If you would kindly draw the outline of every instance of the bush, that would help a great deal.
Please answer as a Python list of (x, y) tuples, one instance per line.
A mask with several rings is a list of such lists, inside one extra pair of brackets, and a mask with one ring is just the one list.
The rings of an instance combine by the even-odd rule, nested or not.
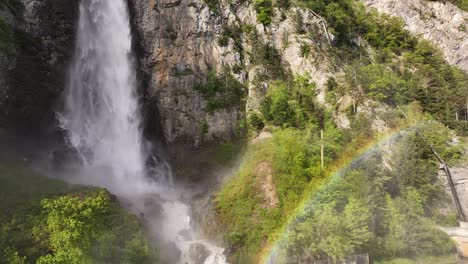
[(261, 131), (264, 127), (265, 125), (263, 120), (261, 116), (258, 114), (254, 112), (249, 115), (249, 120), (248, 120), (251, 127), (256, 131)]
[(257, 20), (264, 25), (269, 25), (271, 22), (271, 18), (273, 14), (273, 10), (272, 1), (270, 0), (255, 0), (254, 2), (256, 13), (257, 11)]
[(208, 6), (210, 10), (213, 14), (218, 15), (220, 14), (219, 5), (219, 4), (218, 0), (203, 0)]
[(309, 45), (305, 43), (302, 43), (300, 47), (300, 56), (305, 58), (307, 59), (309, 57), (311, 50)]
[(149, 241), (145, 236), (140, 222), (136, 217), (125, 212), (114, 198), (105, 190), (89, 187), (69, 185), (57, 180), (45, 178), (26, 168), (9, 167), (0, 164), (0, 174), (2, 201), (0, 205), (0, 260), (10, 259), (12, 263), (118, 263), (123, 260), (128, 260), (124, 263), (158, 263), (157, 254), (151, 246)]
[(298, 77), (294, 82), (290, 83), (280, 82), (276, 82), (270, 85), (270, 89), (267, 95), (261, 104), (261, 110), (264, 117), (275, 125), (286, 127), (292, 126), (293, 127), (302, 128), (306, 127), (308, 123), (323, 123), (323, 110), (319, 107), (315, 101), (315, 83), (310, 83), (306, 77)]
[(229, 69), (225, 69), (222, 74), (218, 77), (217, 73), (213, 71), (209, 72), (204, 83), (198, 83), (193, 86), (194, 90), (200, 92), (207, 101), (207, 110), (211, 113), (219, 109), (224, 109), (234, 107), (240, 107), (244, 101), (246, 94), (246, 87), (242, 84), (231, 74)]

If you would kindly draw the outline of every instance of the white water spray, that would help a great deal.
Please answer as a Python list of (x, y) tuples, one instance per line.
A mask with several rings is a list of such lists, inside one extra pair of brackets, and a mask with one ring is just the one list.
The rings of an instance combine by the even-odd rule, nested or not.
[[(81, 158), (80, 176), (73, 181), (105, 187), (125, 200), (130, 201), (132, 208), (137, 212), (143, 213), (152, 231), (176, 246), (180, 252), (179, 263), (192, 263), (189, 255), (190, 247), (196, 243), (201, 244), (210, 252), (204, 263), (217, 264), (225, 263), (225, 259), (220, 248), (215, 247), (204, 241), (198, 239), (199, 235), (190, 226), (190, 207), (179, 201), (178, 192), (166, 182), (156, 181), (162, 175), (147, 175), (153, 172), (163, 172), (170, 181), (170, 171), (164, 168), (144, 168), (149, 155), (144, 147), (141, 125), (141, 117), (136, 89), (136, 71), (131, 49), (131, 34), (128, 9), (124, 0), (81, 0), (76, 48), (70, 72), (68, 88), (65, 99), (65, 109), (59, 116), (60, 125), (68, 134), (68, 141)], [(146, 208), (150, 197), (157, 197), (162, 205), (162, 221), (152, 220), (151, 208)]]

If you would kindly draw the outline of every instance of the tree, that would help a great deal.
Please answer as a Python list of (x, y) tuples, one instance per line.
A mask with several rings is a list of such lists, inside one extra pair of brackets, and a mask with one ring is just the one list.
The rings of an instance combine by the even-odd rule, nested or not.
[(46, 228), (49, 234), (50, 245), (53, 253), (42, 257), (38, 260), (38, 264), (80, 264), (93, 263), (92, 259), (88, 256), (88, 251), (91, 245), (92, 240), (98, 236), (100, 222), (106, 213), (110, 203), (109, 196), (106, 192), (100, 191), (94, 196), (82, 198), (78, 195), (71, 195), (60, 197), (54, 200), (45, 199), (42, 203), (43, 208), (48, 212)]
[(288, 246), (288, 253), (295, 256), (303, 261), (310, 261), (330, 257), (335, 262), (343, 259), (347, 256), (355, 252), (358, 247), (369, 241), (371, 234), (368, 226), (371, 216), (367, 205), (357, 199), (351, 198), (349, 202), (341, 213), (336, 210), (334, 203), (330, 203), (318, 205), (312, 216), (308, 217), (306, 221), (297, 225), (290, 234), (290, 242)]

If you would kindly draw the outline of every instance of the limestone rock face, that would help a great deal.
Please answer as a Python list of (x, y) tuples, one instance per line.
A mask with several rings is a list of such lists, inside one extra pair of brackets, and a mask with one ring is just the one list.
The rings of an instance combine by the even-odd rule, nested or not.
[(439, 1), (411, 0), (400, 1), (396, 0), (362, 0), (367, 6), (376, 8), (379, 11), (394, 16), (400, 17), (406, 24), (406, 28), (412, 33), (420, 36), (436, 44), (442, 51), (446, 59), (450, 64), (456, 65), (468, 73), (468, 31), (467, 27), (468, 13), (462, 10), (450, 3)]
[[(210, 114), (207, 110), (207, 103), (201, 94), (193, 89), (195, 84), (201, 82), (208, 72), (212, 70), (220, 72), (224, 64), (233, 65), (240, 62), (240, 55), (232, 50), (232, 46), (222, 47), (218, 45), (217, 37), (221, 31), (223, 20), (221, 16), (213, 14), (202, 0), (181, 1), (177, 0), (131, 0), (134, 23), (138, 32), (141, 48), (141, 66), (148, 76), (147, 91), (146, 98), (149, 105), (155, 105), (159, 114), (159, 120), (165, 141), (170, 144), (181, 143), (189, 148), (200, 145), (203, 140), (218, 139), (228, 140), (235, 136), (242, 109), (236, 108), (222, 109)], [(156, 115), (156, 110), (149, 114)]]
[[(452, 179), (459, 199), (465, 216), (468, 216), (468, 167), (453, 167), (451, 169)], [(451, 198), (453, 200), (451, 191), (445, 174), (442, 170), (439, 174), (439, 178), (444, 187), (445, 191)]]
[[(215, 140), (229, 140), (238, 135), (246, 112), (258, 110), (260, 101), (266, 91), (266, 83), (256, 82), (256, 76), (264, 71), (263, 66), (253, 63), (254, 48), (271, 42), (281, 55), (286, 68), (294, 74), (308, 74), (311, 80), (317, 83), (318, 91), (323, 87), (329, 75), (326, 70), (328, 64), (323, 57), (319, 56), (320, 52), (311, 52), (312, 56), (301, 56), (301, 44), (314, 44), (320, 49), (327, 45), (319, 20), (308, 11), (295, 9), (287, 11), (286, 19), (277, 13), (270, 26), (264, 26), (257, 21), (257, 14), (251, 2), (239, 4), (220, 1), (217, 10), (210, 10), (203, 0), (180, 1), (176, 0), (130, 0), (134, 24), (141, 47), (140, 55), (141, 67), (148, 77), (146, 100), (148, 107), (155, 106), (151, 115), (159, 115), (159, 121), (165, 142), (171, 145), (182, 145), (186, 148), (193, 148)], [(193, 89), (194, 85), (204, 79), (208, 72), (212, 70), (220, 72), (225, 65), (233, 66), (238, 65), (243, 68), (233, 75), (248, 88), (246, 107), (242, 106), (216, 110), (212, 113), (207, 112), (207, 100), (198, 92)], [(256, 33), (254, 40), (243, 33), (237, 43), (231, 38), (226, 45), (220, 45), (218, 41), (227, 27), (249, 25)], [(305, 27), (316, 27), (318, 34), (312, 40), (309, 35), (297, 34), (293, 24), (293, 14), (297, 12), (301, 13)]]

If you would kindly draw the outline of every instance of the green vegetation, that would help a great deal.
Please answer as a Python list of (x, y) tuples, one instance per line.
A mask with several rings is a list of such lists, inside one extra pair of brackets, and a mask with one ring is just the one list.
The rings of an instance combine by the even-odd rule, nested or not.
[[(256, 133), (265, 127), (273, 133), (273, 138), (249, 146), (244, 163), (237, 173), (216, 197), (217, 211), (225, 229), (225, 240), (231, 250), (230, 260), (234, 263), (255, 263), (259, 253), (268, 243), (277, 239), (287, 219), (301, 200), (313, 197), (315, 202), (296, 221), (283, 248), (287, 261), (305, 263), (328, 257), (337, 260), (356, 253), (369, 253), (374, 261), (399, 261), (413, 263), (432, 255), (445, 256), (455, 249), (446, 235), (437, 229), (434, 224), (451, 225), (457, 222), (453, 212), (442, 214), (438, 207), (447, 198), (437, 182), (437, 164), (426, 142), (410, 131), (393, 143), (388, 166), (383, 165), (384, 154), (377, 152), (353, 164), (338, 177), (330, 179), (336, 166), (356, 154), (356, 150), (379, 136), (371, 129), (372, 119), (361, 113), (356, 113), (357, 106), (365, 102), (381, 103), (390, 107), (383, 118), (389, 128), (399, 128), (404, 122), (418, 122), (418, 128), (439, 153), (450, 163), (457, 161), (464, 154), (460, 148), (447, 143), (455, 132), (462, 135), (468, 131), (466, 108), (468, 76), (460, 70), (447, 64), (439, 51), (427, 42), (410, 35), (399, 19), (366, 10), (363, 5), (352, 0), (303, 0), (289, 4), (310, 8), (326, 19), (328, 28), (335, 38), (327, 55), (334, 63), (333, 67), (343, 70), (344, 75), (331, 78), (326, 83), (326, 98), (334, 110), (340, 108), (338, 99), (345, 95), (352, 96), (353, 104), (346, 113), (351, 122), (349, 129), (338, 129), (333, 123), (330, 110), (325, 109), (316, 102), (315, 85), (305, 76), (292, 77), (284, 64), (280, 52), (270, 43), (253, 45), (250, 61), (262, 67), (255, 80), (260, 85), (269, 84), (259, 110), (248, 115), (249, 128)], [(272, 205), (271, 194), (266, 193), (265, 171), (270, 172), (278, 201)], [(300, 13), (295, 13), (293, 19), (296, 34), (307, 34)], [(428, 116), (423, 119), (405, 121), (397, 107), (405, 109), (414, 116)], [(324, 129), (324, 170), (321, 166), (320, 151), (320, 132)], [(261, 1), (256, 3), (257, 14), (263, 7), (265, 15), (271, 4)], [(300, 55), (307, 58), (312, 48), (303, 42)], [(256, 30), (244, 31), (251, 42), (258, 38)], [(271, 24), (271, 15), (258, 17), (263, 24)]]
[(276, 82), (271, 85), (267, 94), (261, 104), (261, 110), (264, 117), (274, 125), (286, 127), (291, 126), (299, 128), (304, 128), (309, 124), (314, 123), (319, 124), (323, 124), (324, 114), (324, 110), (315, 101), (315, 83), (309, 83), (308, 79), (304, 77), (298, 77), (294, 82), (289, 85), (284, 82)]
[[(302, 262), (331, 257), (336, 260), (357, 253), (368, 252), (373, 259), (390, 259), (429, 255), (445, 255), (453, 251), (454, 247), (446, 234), (436, 228), (431, 218), (434, 212), (434, 204), (444, 196), (437, 183), (437, 164), (432, 160), (427, 158), (426, 148), (413, 132), (398, 141), (391, 154), (392, 169), (390, 170), (383, 165), (381, 154), (377, 152), (356, 164), (352, 164), (343, 174), (334, 179), (320, 192), (314, 195), (314, 202), (305, 213), (298, 218), (297, 222), (289, 233), (285, 248), (288, 256)], [(304, 230), (315, 230), (319, 228), (322, 232), (304, 232)]]
[[(224, 26), (224, 28), (223, 32), (221, 36), (218, 40), (219, 45), (224, 47), (229, 45), (229, 40), (233, 38), (234, 44), (234, 49), (235, 51), (239, 52), (240, 56), (241, 56), (241, 60), (243, 59), (243, 55), (242, 50), (243, 50), (242, 41), (242, 28), (238, 26)], [(236, 69), (237, 68), (233, 67), (233, 72), (236, 73)], [(236, 65), (239, 66), (241, 65)]]
[[(392, 170), (384, 165), (382, 153), (376, 152), (352, 164), (341, 174), (332, 178), (336, 166), (348, 157), (353, 157), (356, 148), (369, 140), (369, 135), (360, 137), (369, 127), (357, 126), (347, 131), (336, 129), (329, 119), (325, 117), (324, 138), (324, 170), (321, 169), (319, 131), (311, 124), (300, 130), (296, 128), (276, 129), (273, 139), (265, 140), (249, 147), (243, 164), (237, 174), (216, 197), (217, 212), (225, 230), (225, 240), (232, 251), (230, 259), (233, 263), (255, 263), (259, 252), (268, 241), (275, 241), (278, 231), (282, 229), (289, 216), (294, 215), (295, 208), (303, 198), (311, 202), (297, 218), (287, 234), (287, 239), (282, 245), (283, 253), (289, 261), (305, 263), (329, 257), (339, 261), (350, 254), (369, 253), (372, 258), (377, 260), (434, 255), (447, 255), (455, 249), (447, 236), (435, 227), (435, 222), (453, 223), (451, 215), (441, 217), (437, 205), (446, 198), (437, 182), (437, 164), (426, 144), (413, 132), (409, 132), (392, 144), (390, 158)], [(451, 134), (443, 126), (429, 119), (418, 128), (427, 136), (435, 131), (442, 130), (428, 140), (449, 160), (456, 159), (455, 151), (447, 142)], [(265, 190), (266, 174), (271, 173), (278, 203), (273, 207)]]
[(274, 6), (282, 9), (286, 9), (290, 8), (291, 4), (291, 1), (289, 0), (277, 0), (275, 1), (274, 2)]
[(256, 81), (260, 81), (283, 80), (288, 80), (292, 78), (291, 73), (288, 71), (281, 54), (279, 50), (275, 47), (269, 43), (258, 43), (258, 32), (254, 32), (250, 34), (250, 41), (253, 43), (257, 43), (253, 47), (253, 51), (250, 55), (250, 60), (256, 65), (262, 66), (262, 71), (260, 71), (256, 77)]
[(194, 89), (202, 94), (204, 98), (208, 101), (207, 110), (212, 113), (218, 109), (222, 109), (234, 107), (241, 107), (245, 99), (246, 93), (246, 87), (237, 80), (230, 72), (230, 68), (225, 68), (222, 74), (218, 76), (214, 71), (209, 72), (204, 83), (195, 84)]
[(398, 258), (392, 260), (382, 261), (378, 261), (374, 263), (379, 264), (443, 264), (457, 264), (460, 262), (459, 261), (455, 255), (451, 254), (450, 255), (444, 256), (438, 256), (436, 257), (432, 256), (426, 257), (422, 257), (414, 259)]
[(218, 0), (203, 0), (208, 6), (211, 12), (216, 15), (219, 15), (220, 11), (219, 8), (219, 4)]
[[(303, 4), (317, 12), (327, 20), (330, 31), (336, 36), (334, 46), (331, 50), (331, 55), (335, 55), (336, 67), (345, 68), (346, 78), (341, 82), (342, 86), (331, 93), (351, 94), (356, 104), (360, 104), (364, 98), (370, 98), (384, 102), (390, 105), (402, 105), (417, 101), (421, 103), (425, 112), (429, 113), (438, 120), (461, 134), (465, 134), (468, 130), (468, 116), (466, 116), (466, 102), (468, 95), (468, 75), (459, 69), (447, 64), (438, 50), (426, 41), (420, 40), (403, 28), (403, 21), (387, 15), (382, 15), (373, 10), (367, 11), (361, 3), (356, 3), (352, 0), (329, 0), (325, 1), (303, 0)], [(365, 40), (356, 42), (358, 36)], [(304, 54), (307, 49), (302, 48)], [(329, 98), (335, 97), (331, 94)]]
[(265, 126), (264, 120), (263, 119), (258, 113), (254, 112), (249, 115), (248, 120), (249, 124), (254, 131), (261, 131)]
[[(310, 184), (318, 187), (324, 176), (321, 168), (320, 157), (316, 155), (320, 150), (319, 130), (311, 125), (305, 132), (294, 128), (278, 129), (274, 134), (274, 138), (250, 146), (245, 156), (245, 161), (238, 173), (223, 189), (216, 197), (217, 209), (221, 221), (226, 228), (225, 233), (225, 238), (233, 252), (230, 260), (235, 263), (255, 263), (255, 259), (262, 246), (267, 242), (271, 235), (283, 225), (288, 215), (290, 215), (300, 200), (304, 191)], [(326, 120), (324, 127), (325, 132), (324, 138), (327, 145), (325, 163), (329, 164), (342, 148), (343, 140), (341, 132), (335, 128), (330, 120)], [(276, 189), (277, 206), (271, 206), (264, 189), (269, 171)]]
[(105, 190), (89, 187), (68, 185), (60, 181), (43, 177), (25, 168), (0, 165), (1, 196), (0, 211), (0, 259), (12, 264), (25, 263), (158, 263), (156, 251), (150, 246), (149, 241), (144, 234), (141, 225), (136, 217), (125, 212), (119, 205), (115, 198)]
[(254, 0), (255, 9), (257, 13), (257, 20), (264, 25), (268, 25), (271, 23), (271, 19), (273, 15), (273, 7), (272, 0)]

